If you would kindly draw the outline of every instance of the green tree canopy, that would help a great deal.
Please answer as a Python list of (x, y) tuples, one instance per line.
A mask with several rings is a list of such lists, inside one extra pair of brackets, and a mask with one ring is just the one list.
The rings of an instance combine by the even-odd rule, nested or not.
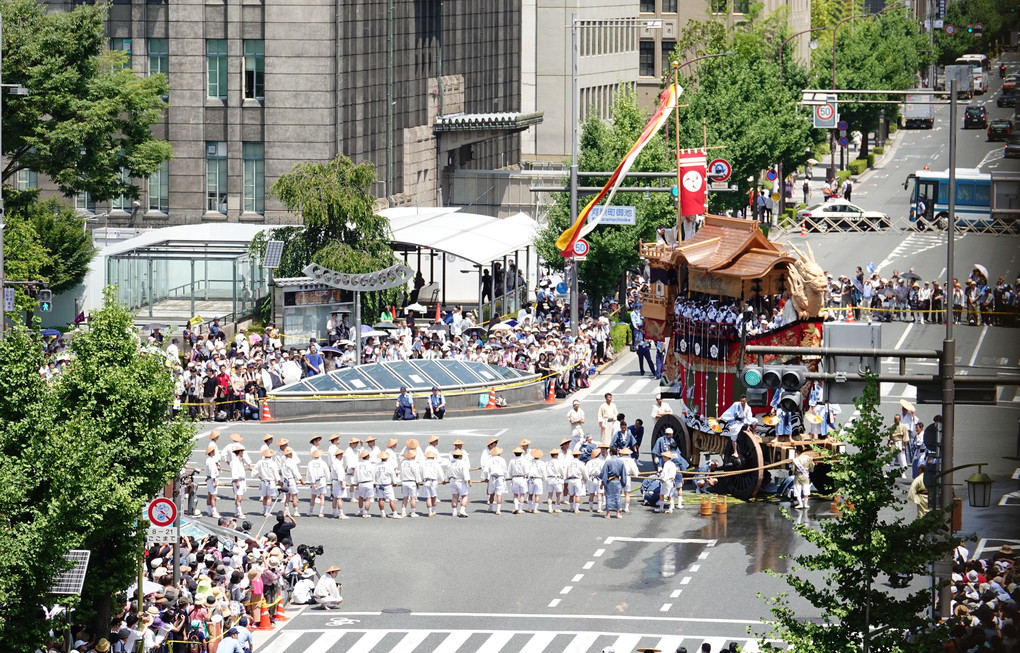
[(122, 177), (121, 169), (126, 169), (132, 178), (147, 177), (171, 157), (172, 149), (168, 142), (153, 138), (151, 128), (164, 114), (169, 83), (164, 75), (140, 76), (127, 67), (124, 53), (107, 51), (105, 27), (107, 5), (78, 4), (72, 11), (48, 12), (45, 4), (30, 0), (1, 0), (0, 13), (3, 17), (3, 83), (18, 84), (28, 89), (29, 95), (9, 95), (3, 99), (3, 154), (5, 162), (0, 179), (5, 182), (18, 171), (27, 168), (52, 179), (66, 196), (87, 190), (95, 201), (121, 196), (138, 197), (138, 189)]
[[(281, 263), (276, 273), (280, 276), (303, 276), (302, 269), (310, 263), (316, 263), (330, 269), (353, 273), (367, 273), (394, 265), (398, 261), (393, 254), (388, 220), (374, 212), (374, 199), (368, 190), (376, 180), (376, 171), (371, 163), (355, 164), (345, 155), (339, 155), (329, 163), (301, 163), (277, 180), (270, 189), (270, 195), (280, 200), (287, 209), (300, 215), (304, 227), (285, 227), (257, 237), (253, 243), (253, 250), (260, 256), (267, 240), (277, 239), (285, 242)], [(364, 293), (362, 306), (364, 316), (375, 317), (381, 307), (387, 305), (399, 291)]]
[[(847, 446), (844, 454), (820, 450), (824, 460), (832, 463), (832, 477), (845, 508), (832, 519), (820, 521), (816, 529), (804, 524), (793, 524), (793, 528), (818, 551), (791, 557), (796, 564), (782, 576), (796, 593), (821, 610), (823, 623), (804, 619), (791, 607), (785, 594), (769, 599), (773, 616), (771, 637), (778, 638), (796, 650), (825, 651), (829, 653), (859, 653), (863, 639), (871, 640), (863, 649), (875, 652), (925, 652), (939, 648), (946, 631), (927, 622), (926, 612), (932, 598), (928, 585), (910, 593), (889, 592), (880, 583), (881, 577), (897, 573), (928, 574), (930, 564), (950, 555), (957, 541), (943, 526), (944, 512), (936, 508), (922, 517), (908, 518), (896, 514), (903, 510), (901, 494), (895, 487), (903, 471), (885, 473), (894, 453), (885, 444), (893, 428), (884, 424), (878, 410), (878, 378), (871, 374), (861, 398), (855, 402), (860, 415), (838, 435)], [(824, 572), (824, 581), (799, 575), (802, 570)], [(777, 650), (773, 645), (763, 643), (763, 650)]]
[(39, 607), (53, 602), (47, 591), (68, 550), (86, 548), (92, 553), (79, 608), (81, 618), (93, 617), (94, 633), (108, 627), (111, 595), (131, 585), (144, 534), (136, 524), (143, 508), (185, 464), (192, 447), (193, 426), (167, 416), (174, 394), (174, 381), (162, 354), (143, 351), (131, 326), (131, 313), (107, 293), (104, 307), (93, 314), (88, 330), (76, 333), (71, 343), (72, 361), (53, 382), (43, 382), (38, 371), (43, 362), (38, 336), (21, 327), (13, 328), (0, 344), (0, 369), (11, 384), (0, 400), (0, 522), (0, 640), (11, 651), (31, 651), (47, 640), (49, 627)]
[[(654, 241), (656, 227), (663, 225), (671, 227), (676, 225), (675, 200), (667, 193), (652, 193), (647, 200), (641, 193), (616, 193), (613, 204), (636, 206), (638, 223), (634, 226), (601, 225), (586, 236), (591, 248), (586, 261), (579, 263), (579, 281), (594, 302), (612, 293), (628, 269), (638, 265), (638, 240)], [(613, 121), (609, 123), (600, 119), (593, 110), (583, 124), (579, 144), (578, 170), (585, 172), (612, 172), (634, 144), (648, 120), (651, 113), (640, 109), (633, 91), (625, 89), (616, 94), (612, 109)], [(557, 193), (548, 211), (546, 225), (540, 232), (535, 242), (539, 254), (550, 267), (562, 270), (565, 260), (555, 245), (556, 238), (572, 223), (568, 193)], [(631, 169), (635, 172), (667, 172), (673, 169), (672, 158), (664, 134), (660, 132), (647, 144)], [(623, 181), (626, 186), (658, 186), (655, 179), (629, 178)], [(602, 186), (607, 178), (584, 178), (583, 186)], [(590, 200), (591, 194), (581, 194), (578, 201), (578, 211)], [(662, 186), (672, 186), (674, 182), (666, 180)]]
[(781, 162), (787, 171), (804, 162), (811, 142), (810, 123), (805, 118), (806, 112), (795, 105), (807, 78), (793, 57), (795, 41), (791, 41), (783, 58), (783, 81), (779, 73), (779, 46), (788, 34), (784, 11), (763, 15), (753, 14), (738, 27), (728, 30), (716, 21), (689, 21), (680, 35), (673, 59), (683, 62), (710, 54), (733, 53), (694, 63), (680, 70), (680, 84), (684, 89), (678, 110), (680, 147), (726, 146), (709, 154), (727, 159), (733, 165), (730, 183), (737, 186), (738, 192), (710, 194), (709, 209), (714, 212), (742, 207), (747, 203), (747, 192), (765, 168)]

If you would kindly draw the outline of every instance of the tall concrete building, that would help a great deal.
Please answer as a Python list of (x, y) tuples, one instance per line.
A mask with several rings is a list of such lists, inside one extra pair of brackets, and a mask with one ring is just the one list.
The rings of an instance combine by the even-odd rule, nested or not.
[[(74, 199), (79, 208), (108, 216), (109, 223), (142, 227), (217, 221), (268, 223), (292, 222), (295, 218), (268, 197), (268, 187), (297, 163), (329, 161), (341, 152), (356, 162), (372, 162), (380, 179), (372, 191), (393, 206), (442, 204), (452, 171), (497, 169), (517, 165), (520, 154), (520, 132), (541, 120), (540, 114), (521, 114), (521, 0), (490, 0), (483, 3), (434, 0), (172, 0), (112, 0), (107, 28), (111, 48), (128, 51), (132, 68), (141, 74), (166, 73), (170, 82), (169, 107), (154, 133), (174, 145), (174, 159), (149, 179), (134, 180), (142, 195), (137, 203), (121, 199), (97, 204), (83, 195)], [(69, 10), (77, 1), (50, 2), (52, 10)], [(23, 186), (35, 182), (47, 189), (47, 181), (26, 176)]]
[[(661, 73), (669, 67), (669, 56), (688, 21), (714, 19), (731, 26), (744, 19), (752, 0), (524, 0), (524, 23), (535, 23), (535, 43), (526, 43), (522, 54), (524, 81), (523, 111), (543, 111), (546, 120), (525, 134), (522, 145), (524, 159), (531, 162), (558, 163), (569, 157), (572, 122), (570, 112), (572, 77), (571, 50), (571, 27), (576, 24), (579, 55), (577, 70), (582, 121), (591, 110), (608, 119), (615, 91), (624, 85), (635, 89), (642, 104), (653, 107), (661, 90)], [(763, 10), (768, 13), (785, 7), (791, 34), (810, 28), (810, 0), (765, 0)], [(795, 40), (797, 58), (808, 61), (809, 34), (804, 34)], [(537, 91), (533, 94), (528, 91), (533, 85)]]

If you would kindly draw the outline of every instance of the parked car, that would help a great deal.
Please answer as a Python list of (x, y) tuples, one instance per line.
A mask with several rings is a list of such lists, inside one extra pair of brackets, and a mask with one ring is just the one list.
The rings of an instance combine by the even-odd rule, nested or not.
[(987, 128), (987, 113), (984, 106), (968, 106), (965, 111), (963, 129), (978, 127), (976, 128)]
[(996, 98), (996, 104), (998, 108), (1007, 107), (1016, 107), (1016, 97), (1015, 92), (1006, 92), (1005, 90)]
[(1015, 74), (1010, 74), (1005, 77), (1003, 81), (1003, 90), (1015, 90), (1019, 75)]
[(987, 141), (993, 141), (1006, 140), (1013, 130), (1013, 125), (1012, 121), (1005, 119), (997, 119), (990, 122), (987, 131)]
[(1020, 158), (1020, 132), (1012, 133), (1006, 138), (1006, 142), (1004, 154), (1004, 157), (1009, 158), (1013, 158), (1015, 157)]
[(825, 202), (812, 205), (799, 211), (797, 215), (797, 220), (803, 223), (808, 230), (817, 232), (886, 229), (891, 228), (891, 222), (887, 214), (875, 211), (868, 211), (843, 199), (832, 199)]

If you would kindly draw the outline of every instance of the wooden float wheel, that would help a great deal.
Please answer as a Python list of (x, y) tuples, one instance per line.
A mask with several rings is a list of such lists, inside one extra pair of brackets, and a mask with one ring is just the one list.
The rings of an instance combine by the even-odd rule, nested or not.
[[(720, 484), (723, 492), (730, 494), (742, 500), (748, 500), (756, 496), (760, 489), (764, 478), (763, 459), (762, 451), (757, 438), (748, 435), (746, 431), (741, 431), (736, 442), (741, 464), (735, 467), (725, 466), (725, 471), (747, 470), (742, 473), (720, 478)], [(724, 460), (731, 461), (732, 457), (724, 456)]]
[(677, 448), (686, 460), (693, 465), (695, 461), (691, 460), (692, 452), (692, 442), (690, 432), (685, 424), (675, 414), (668, 414), (657, 419), (653, 427), (651, 445), (648, 447), (649, 451), (663, 434), (666, 428), (673, 428), (673, 438)]

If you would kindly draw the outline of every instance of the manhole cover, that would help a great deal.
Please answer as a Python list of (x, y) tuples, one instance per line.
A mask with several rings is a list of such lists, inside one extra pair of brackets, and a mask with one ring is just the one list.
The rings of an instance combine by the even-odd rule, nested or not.
[(402, 608), (386, 608), (381, 610), (382, 613), (387, 614), (408, 614), (412, 612), (412, 609)]

